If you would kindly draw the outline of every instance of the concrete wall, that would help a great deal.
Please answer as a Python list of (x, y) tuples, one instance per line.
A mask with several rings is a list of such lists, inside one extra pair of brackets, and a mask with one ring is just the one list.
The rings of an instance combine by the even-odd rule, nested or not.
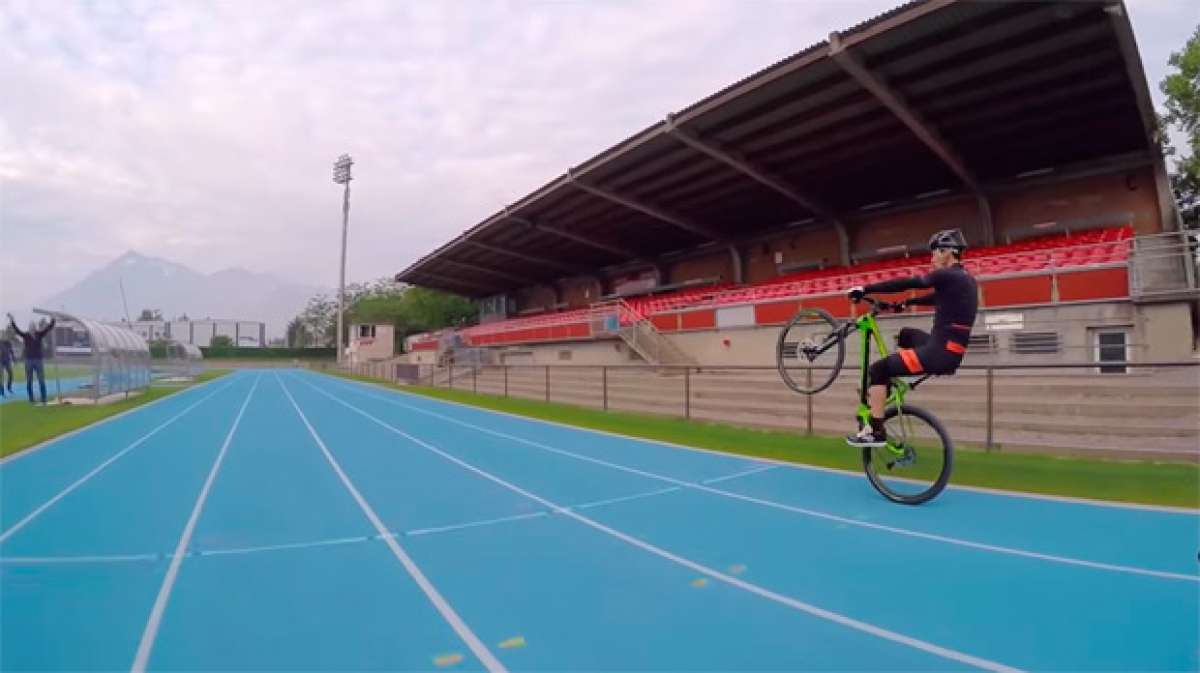
[[(1193, 339), (1189, 307), (1184, 303), (1138, 306), (1130, 302), (1099, 302), (1093, 303), (980, 311), (973, 333), (974, 336), (994, 334), (994, 350), (989, 354), (981, 346), (968, 350), (965, 362), (973, 364), (999, 364), (1082, 363), (1095, 361), (1095, 331), (1127, 328), (1130, 357), (1134, 360), (1178, 360), (1190, 357)], [(666, 336), (702, 365), (774, 365), (779, 327), (744, 327), (731, 329), (675, 333)], [(1059, 335), (1059, 351), (1053, 354), (1015, 353), (1014, 333), (1053, 332)], [(880, 324), (889, 340), (904, 326), (929, 331), (932, 317), (926, 314), (915, 316), (881, 316)], [(1018, 317), (1022, 328), (1015, 331), (988, 328), (988, 317), (999, 315)], [(857, 362), (860, 344), (856, 338), (848, 342), (847, 360)]]
[(1162, 230), (1152, 171), (1148, 168), (1124, 173), (1091, 177), (1062, 183), (1030, 187), (1021, 191), (998, 194), (991, 198), (992, 211), (998, 234), (997, 241), (1003, 243), (1005, 232), (1044, 222), (1061, 221), (1097, 217), (1123, 212), (1132, 213), (1135, 232), (1139, 234), (1157, 233)]
[(513, 294), (516, 302), (516, 309), (518, 313), (532, 309), (548, 309), (553, 308), (556, 302), (555, 289), (544, 285), (541, 285), (518, 290)]
[[(765, 242), (747, 245), (744, 249), (746, 283), (754, 283), (771, 279), (779, 275), (777, 271), (779, 264), (785, 265), (820, 260), (824, 260), (824, 266), (834, 266), (840, 264), (839, 240), (833, 228), (782, 235)], [(776, 262), (776, 255), (780, 256), (781, 262)]]
[(728, 249), (723, 249), (706, 255), (678, 261), (670, 265), (669, 278), (664, 280), (664, 284), (671, 283), (681, 283), (693, 280), (720, 277), (725, 282), (732, 282), (734, 278), (732, 257)]
[(640, 359), (635, 358), (625, 344), (618, 340), (604, 340), (596, 342), (562, 342), (554, 344), (538, 344), (496, 348), (494, 361), (498, 364), (523, 365), (611, 365), (641, 363)]
[(576, 280), (563, 281), (560, 285), (562, 289), (564, 302), (571, 308), (585, 307), (597, 301), (603, 294), (603, 289), (597, 279), (574, 279)]
[[(972, 364), (1020, 364), (1083, 363), (1095, 361), (1096, 330), (1128, 330), (1129, 357), (1136, 361), (1188, 359), (1192, 354), (1193, 334), (1189, 307), (1186, 302), (1149, 305), (1107, 301), (1103, 302), (980, 311), (972, 336), (993, 334), (995, 347), (989, 354), (979, 345), (969, 350), (964, 362)], [(775, 366), (776, 348), (780, 327), (750, 327), (671, 333), (664, 335), (701, 365)], [(620, 341), (607, 340), (600, 342), (568, 342), (526, 345), (497, 350), (497, 363), (504, 363), (499, 354), (509, 352), (510, 364), (554, 365), (558, 364), (599, 365), (639, 362)], [(1053, 332), (1058, 334), (1059, 350), (1055, 353), (1015, 353), (1015, 333)], [(932, 320), (929, 314), (898, 316), (880, 316), (880, 325), (893, 348), (893, 337), (904, 326), (929, 331)], [(988, 329), (988, 315), (1020, 319), (1021, 330)], [(857, 337), (847, 343), (847, 362), (858, 362), (859, 342)], [(564, 350), (572, 353), (568, 360), (559, 356)]]
[(972, 200), (939, 205), (930, 209), (884, 215), (850, 225), (851, 255), (874, 251), (879, 248), (902, 245), (907, 245), (911, 248), (917, 247), (922, 251), (930, 236), (938, 230), (950, 228), (961, 228), (972, 243), (981, 244), (980, 214), (976, 201)]
[(1185, 302), (1153, 304), (1139, 306), (1138, 319), (1134, 332), (1136, 341), (1146, 346), (1142, 351), (1156, 360), (1180, 360), (1192, 357), (1195, 338), (1190, 306)]

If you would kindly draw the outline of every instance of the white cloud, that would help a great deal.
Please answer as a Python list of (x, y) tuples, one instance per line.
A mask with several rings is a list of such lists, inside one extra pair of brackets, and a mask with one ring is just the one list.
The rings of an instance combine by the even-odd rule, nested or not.
[[(4, 304), (21, 307), (69, 284), (130, 247), (207, 271), (237, 265), (320, 285), (336, 282), (341, 193), (330, 181), (330, 163), (342, 151), (357, 160), (351, 227), (350, 277), (361, 280), (389, 274), (589, 156), (725, 85), (898, 3), (894, 0), (805, 2), (708, 0), (559, 2), (486, 0), (459, 2), (373, 0), (339, 4), (282, 0), (247, 3), (153, 2), (102, 4), (10, 0), (0, 4), (0, 78), (7, 92), (0, 106), (0, 279)], [(1133, 14), (1153, 84), (1162, 76), (1166, 54), (1179, 40), (1183, 0), (1133, 0)]]

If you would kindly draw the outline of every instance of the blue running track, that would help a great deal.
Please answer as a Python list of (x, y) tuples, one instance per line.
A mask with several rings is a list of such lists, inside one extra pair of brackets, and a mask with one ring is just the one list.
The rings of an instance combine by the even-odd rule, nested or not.
[(1196, 512), (1107, 505), (952, 488), (926, 507), (904, 507), (885, 502), (860, 475), (769, 463), (560, 426), (442, 402), (298, 370), (241, 372), (186, 391), (0, 463), (0, 670), (476, 670), (505, 671), (1063, 670), (1196, 671), (1200, 665), (1200, 518)]

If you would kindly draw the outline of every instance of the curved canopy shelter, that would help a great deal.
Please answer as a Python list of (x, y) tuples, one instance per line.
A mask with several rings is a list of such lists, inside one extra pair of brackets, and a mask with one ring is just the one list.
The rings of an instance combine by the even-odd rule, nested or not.
[(147, 388), (151, 382), (150, 348), (148, 344), (141, 336), (130, 330), (62, 312), (35, 308), (33, 312), (55, 319), (56, 325), (51, 337), (51, 361), (47, 363), (47, 374), (56, 379), (54, 392), (60, 397), (69, 393), (71, 398), (82, 398), (98, 402), (109, 396)]
[(168, 376), (175, 378), (183, 378), (192, 379), (199, 375), (203, 368), (203, 354), (199, 347), (194, 344), (171, 339), (166, 345), (166, 364), (165, 369)]

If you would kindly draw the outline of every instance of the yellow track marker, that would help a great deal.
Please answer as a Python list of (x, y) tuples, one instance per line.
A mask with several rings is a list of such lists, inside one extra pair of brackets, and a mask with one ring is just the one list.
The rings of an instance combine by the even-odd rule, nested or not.
[(737, 564), (730, 566), (728, 570), (732, 574), (737, 575), (743, 573), (747, 570), (747, 566), (743, 564)]
[(503, 649), (508, 649), (521, 648), (526, 646), (526, 642), (523, 636), (516, 636), (505, 640), (500, 643), (499, 647)]
[(438, 656), (433, 659), (434, 664), (439, 667), (447, 667), (455, 665), (459, 663), (463, 660), (463, 656), (458, 653), (451, 653)]
[(694, 579), (690, 582), (691, 586), (698, 588), (702, 588), (708, 585), (708, 579), (702, 577)]

